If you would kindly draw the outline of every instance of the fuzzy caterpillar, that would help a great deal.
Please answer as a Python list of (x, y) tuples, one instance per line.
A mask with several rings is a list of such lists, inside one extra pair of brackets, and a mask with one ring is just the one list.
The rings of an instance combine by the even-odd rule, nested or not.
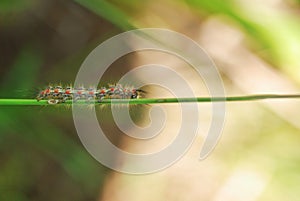
[(85, 100), (86, 102), (90, 102), (95, 101), (100, 102), (104, 99), (138, 99), (144, 91), (133, 87), (124, 87), (119, 84), (117, 85), (110, 85), (106, 87), (95, 88), (95, 87), (86, 88), (82, 86), (78, 87), (67, 86), (67, 87), (58, 86), (52, 87), (54, 86), (49, 86), (45, 89), (40, 92), (36, 97), (37, 101), (43, 100), (47, 100), (48, 104), (54, 104), (63, 103), (67, 100), (72, 100), (75, 102), (79, 100)]

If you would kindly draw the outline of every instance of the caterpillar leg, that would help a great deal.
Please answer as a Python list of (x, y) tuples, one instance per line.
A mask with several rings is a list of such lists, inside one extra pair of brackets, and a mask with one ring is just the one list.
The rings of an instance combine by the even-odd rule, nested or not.
[(48, 104), (56, 104), (60, 101), (59, 100), (55, 99), (50, 99), (46, 102), (48, 102)]
[(81, 99), (79, 96), (77, 96), (74, 98), (74, 102), (76, 102)]
[(91, 96), (87, 98), (86, 101), (88, 103), (92, 102), (94, 99), (95, 98)]
[(104, 96), (100, 96), (102, 97), (99, 97), (98, 102), (101, 103), (104, 98)]
[(131, 99), (137, 99), (137, 94), (132, 94), (131, 97)]

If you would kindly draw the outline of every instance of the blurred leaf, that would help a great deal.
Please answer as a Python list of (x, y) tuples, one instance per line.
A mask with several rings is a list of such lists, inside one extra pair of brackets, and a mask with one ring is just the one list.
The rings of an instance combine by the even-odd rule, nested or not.
[(26, 9), (32, 6), (32, 4), (36, 2), (36, 0), (1, 0), (0, 3), (0, 14), (4, 14), (8, 13), (21, 11)]
[(242, 6), (243, 3), (239, 4), (231, 1), (211, 0), (203, 0), (199, 1), (195, 0), (186, 0), (187, 4), (192, 7), (204, 12), (222, 14), (230, 18), (239, 24), (244, 30), (256, 45), (260, 45), (263, 50), (269, 53), (267, 60), (288, 73), (297, 80), (300, 80), (300, 70), (298, 67), (300, 63), (299, 59), (300, 55), (300, 45), (296, 45), (300, 43), (300, 21), (298, 17), (291, 14), (287, 14), (283, 12), (275, 11), (271, 11), (265, 12), (264, 8), (258, 5), (256, 6), (246, 6), (247, 2)]
[(14, 150), (10, 150), (11, 157), (4, 163), (2, 163), (0, 178), (0, 181), (1, 191), (5, 185), (5, 187), (7, 191), (12, 190), (21, 190), (22, 188), (26, 188), (32, 184), (32, 178), (26, 177), (24, 173), (26, 159), (23, 154), (18, 153)]
[[(76, 144), (74, 140), (66, 135), (56, 127), (49, 122), (45, 119), (42, 119), (38, 124), (31, 121), (25, 122), (21, 127), (28, 132), (19, 136), (34, 146), (42, 150), (58, 162), (66, 171), (73, 179), (79, 182), (87, 184), (93, 179), (95, 180), (89, 186), (93, 184), (98, 184), (96, 178), (100, 179), (101, 174), (94, 175), (96, 172), (100, 170), (102, 166), (89, 155), (81, 144)], [(24, 118), (28, 118), (28, 114), (24, 113)], [(32, 119), (37, 117), (32, 116)], [(35, 125), (33, 128), (33, 124)]]
[(21, 201), (28, 201), (30, 200), (26, 198), (21, 192), (15, 191), (9, 191), (1, 192), (0, 190), (0, 200), (7, 201), (16, 201), (14, 200)]
[(24, 47), (26, 48), (22, 49), (14, 64), (10, 70), (7, 74), (3, 82), (2, 89), (3, 93), (1, 94), (5, 94), (7, 97), (14, 98), (12, 97), (20, 98), (23, 89), (25, 91), (33, 88), (35, 84), (35, 80), (37, 79), (39, 70), (41, 66), (42, 59), (41, 56), (36, 50), (29, 47)]
[[(10, 108), (10, 110), (6, 108), (1, 115), (8, 124), (1, 124), (0, 147), (1, 152), (6, 159), (5, 163), (2, 163), (0, 179), (0, 186), (11, 189), (12, 191), (21, 192), (22, 190), (36, 188), (36, 182), (31, 188), (30, 185), (38, 179), (42, 175), (37, 175), (33, 172), (27, 172), (39, 169), (43, 170), (51, 158), (56, 164), (62, 168), (73, 184), (80, 187), (86, 195), (91, 196), (95, 195), (99, 190), (99, 186), (103, 180), (105, 168), (90, 156), (83, 146), (74, 140), (77, 136), (74, 131), (74, 138), (67, 135), (52, 123), (49, 119), (51, 115), (36, 110), (32, 110), (24, 108), (17, 110)], [(55, 119), (58, 113), (55, 111)], [(63, 179), (67, 182), (69, 180)], [(69, 110), (68, 114), (71, 115)], [(26, 150), (26, 152), (21, 151)]]
[(110, 3), (104, 0), (88, 0), (90, 1), (82, 0), (73, 0), (76, 2), (80, 4), (93, 12), (98, 15), (101, 16), (112, 23), (113, 24), (122, 29), (125, 30), (135, 29), (135, 26), (131, 23), (130, 22), (130, 17), (123, 13), (123, 11), (119, 9)]

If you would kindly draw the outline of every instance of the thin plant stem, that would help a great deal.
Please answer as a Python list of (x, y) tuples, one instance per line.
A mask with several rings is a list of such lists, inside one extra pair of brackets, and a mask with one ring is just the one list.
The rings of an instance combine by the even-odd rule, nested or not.
[[(293, 99), (300, 98), (300, 94), (285, 94), (281, 95), (275, 94), (263, 94), (261, 95), (235, 96), (223, 97), (202, 97), (180, 98), (152, 98), (130, 99), (105, 99), (100, 102), (93, 102), (96, 104), (134, 104), (156, 104), (175, 103), (202, 102), (225, 102), (248, 101), (252, 101), (268, 99)], [(36, 101), (36, 99), (0, 99), (0, 106), (11, 106), (26, 105), (28, 106), (49, 105), (47, 100)], [(57, 105), (73, 104), (73, 100), (68, 100), (64, 103), (60, 103)], [(84, 100), (80, 100), (75, 103), (78, 104), (89, 104)]]

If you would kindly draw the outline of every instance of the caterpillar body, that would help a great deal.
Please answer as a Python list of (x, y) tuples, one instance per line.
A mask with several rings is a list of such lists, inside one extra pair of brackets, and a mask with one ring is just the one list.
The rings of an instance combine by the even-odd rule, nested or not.
[(75, 102), (79, 100), (85, 100), (86, 102), (90, 102), (95, 101), (100, 102), (104, 99), (136, 99), (140, 97), (140, 94), (145, 91), (131, 87), (124, 87), (119, 84), (117, 85), (110, 85), (107, 87), (103, 87), (97, 88), (93, 87), (87, 88), (83, 87), (74, 87), (74, 88), (70, 86), (66, 87), (58, 86), (52, 87), (54, 86), (49, 86), (45, 89), (40, 92), (37, 97), (36, 96), (37, 101), (43, 100), (47, 100), (48, 104), (54, 104), (63, 103), (67, 100), (72, 100)]

